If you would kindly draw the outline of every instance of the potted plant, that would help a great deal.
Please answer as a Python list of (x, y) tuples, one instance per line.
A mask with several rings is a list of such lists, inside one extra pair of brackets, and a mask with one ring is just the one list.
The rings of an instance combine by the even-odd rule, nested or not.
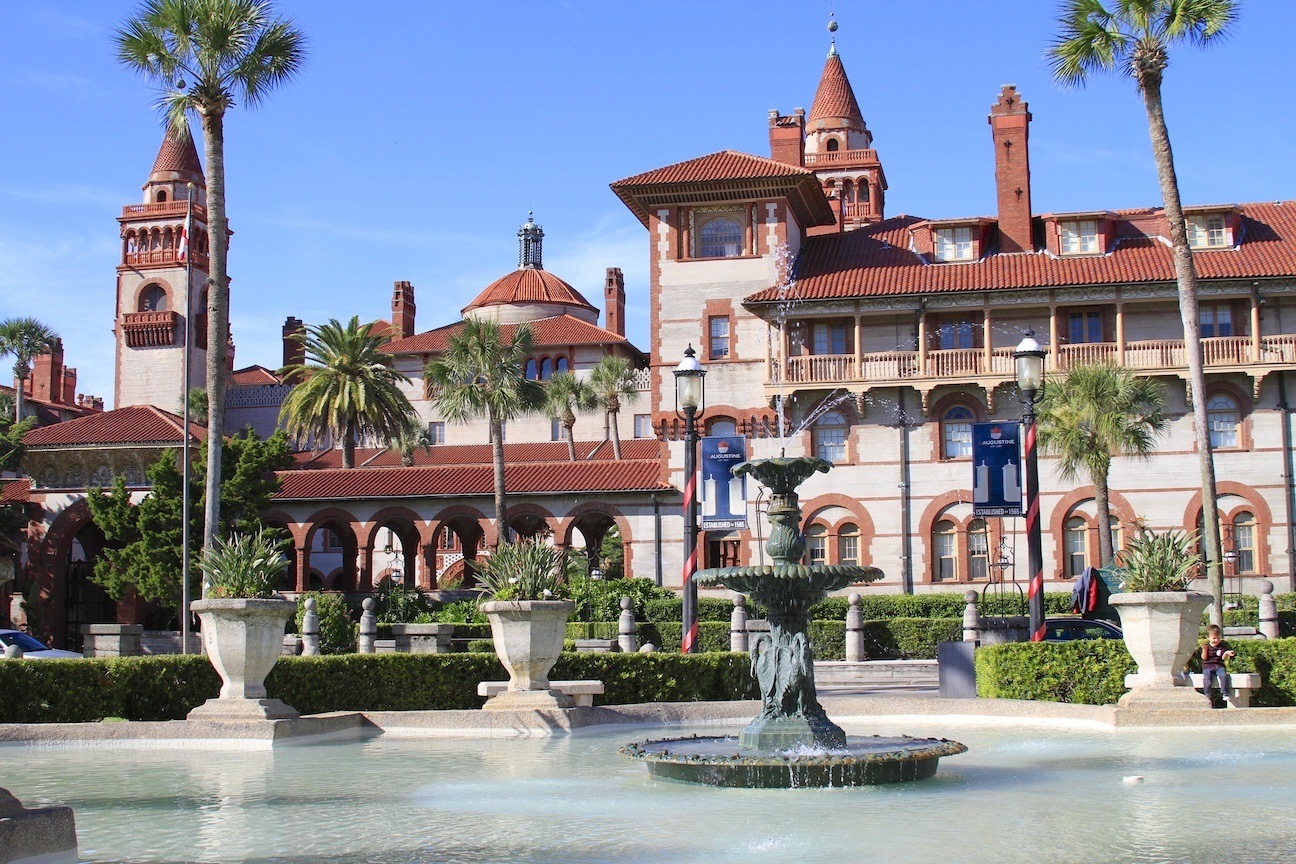
[(570, 697), (551, 689), (548, 674), (560, 656), (567, 620), (576, 604), (564, 598), (563, 555), (559, 550), (539, 538), (501, 543), (484, 562), (478, 562), (476, 576), (484, 595), (479, 607), (490, 621), (495, 650), (510, 676), (507, 690), (489, 700), (485, 707), (495, 709), (571, 708), (575, 705)]
[(203, 554), (200, 564), (206, 586), (204, 599), (192, 602), (189, 608), (200, 616), (204, 649), (223, 682), (219, 696), (193, 709), (187, 717), (192, 720), (243, 720), (296, 718), (299, 712), (277, 699), (269, 699), (263, 682), (281, 654), (285, 625), (295, 612), (295, 602), (276, 597), (274, 592), (287, 563), (280, 542), (262, 528), (254, 533), (232, 535), (228, 540), (218, 540)]
[(1209, 706), (1209, 701), (1192, 689), (1183, 668), (1197, 644), (1202, 613), (1211, 600), (1210, 595), (1188, 590), (1200, 564), (1195, 535), (1177, 531), (1158, 533), (1144, 530), (1120, 552), (1119, 561), (1123, 568), (1122, 593), (1113, 595), (1110, 600), (1120, 616), (1125, 643), (1139, 670), (1125, 678), (1130, 691), (1121, 698), (1120, 704), (1150, 707), (1163, 704), (1168, 707)]

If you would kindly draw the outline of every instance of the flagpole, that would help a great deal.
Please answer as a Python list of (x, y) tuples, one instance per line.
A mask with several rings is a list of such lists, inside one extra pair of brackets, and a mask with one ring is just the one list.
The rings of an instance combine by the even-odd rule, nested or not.
[(184, 319), (182, 412), (183, 416), (182, 449), (182, 567), (181, 654), (188, 654), (190, 634), (190, 506), (191, 465), (190, 456), (190, 408), (189, 401), (190, 379), (190, 354), (192, 311), (192, 254), (189, 248), (193, 209), (193, 198), (196, 188), (191, 181), (188, 185), (188, 196), (185, 229), (185, 312)]

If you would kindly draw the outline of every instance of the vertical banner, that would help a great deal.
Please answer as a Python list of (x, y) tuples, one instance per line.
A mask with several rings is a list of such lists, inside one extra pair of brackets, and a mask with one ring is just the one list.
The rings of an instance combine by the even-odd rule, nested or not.
[(701, 516), (700, 527), (705, 530), (747, 528), (746, 485), (744, 477), (733, 477), (732, 468), (746, 461), (745, 436), (720, 436), (701, 438)]
[(972, 423), (973, 501), (973, 511), (976, 516), (1022, 516), (1023, 491), (1020, 448), (1020, 424), (1014, 422)]

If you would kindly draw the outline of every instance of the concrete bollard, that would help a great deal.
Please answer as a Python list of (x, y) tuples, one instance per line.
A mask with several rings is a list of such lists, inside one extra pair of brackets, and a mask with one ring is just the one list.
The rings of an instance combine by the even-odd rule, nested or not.
[(848, 598), (849, 607), (847, 612), (845, 630), (845, 658), (847, 662), (863, 662), (866, 658), (863, 615), (861, 603), (863, 598), (857, 593), (851, 593)]
[(377, 630), (375, 610), (375, 600), (371, 597), (366, 597), (362, 603), (362, 613), (359, 627), (358, 650), (360, 654), (376, 654), (376, 636)]
[(3, 657), (7, 659), (21, 659), (24, 653), (21, 647), (15, 644), (6, 647), (3, 653)]
[(304, 601), (304, 611), (301, 631), (302, 645), (302, 656), (318, 656), (320, 652), (320, 621), (317, 609), (317, 600), (311, 596)]
[(654, 653), (657, 651), (657, 647), (652, 643), (645, 643), (639, 648), (637, 653)]
[(1279, 635), (1279, 626), (1276, 602), (1273, 595), (1274, 587), (1270, 580), (1261, 580), (1261, 592), (1259, 598), (1259, 623), (1258, 630), (1265, 639), (1277, 639)]
[(618, 624), (618, 645), (620, 652), (631, 653), (638, 651), (637, 627), (634, 615), (632, 598), (628, 596), (623, 596), (620, 601), (621, 611)]
[(745, 596), (740, 594), (734, 597), (733, 602), (734, 608), (731, 615), (730, 652), (748, 652), (748, 639), (746, 631), (748, 616), (745, 606), (746, 600)]
[(978, 596), (976, 591), (968, 590), (964, 595), (966, 604), (963, 617), (963, 642), (979, 643), (979, 613), (977, 605)]

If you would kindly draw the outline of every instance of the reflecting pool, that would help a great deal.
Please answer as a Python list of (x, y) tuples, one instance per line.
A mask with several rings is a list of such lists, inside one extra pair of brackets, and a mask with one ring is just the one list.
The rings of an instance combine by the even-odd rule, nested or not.
[[(95, 862), (265, 862), (339, 864), (465, 864), (490, 861), (547, 864), (702, 862), (841, 862), (1093, 864), (1097, 862), (1289, 862), (1296, 859), (1292, 809), (1296, 801), (1296, 737), (1286, 730), (1102, 730), (907, 718), (855, 721), (841, 723), (850, 734), (949, 736), (969, 745), (969, 753), (943, 760), (935, 778), (911, 784), (843, 789), (721, 789), (650, 780), (642, 765), (617, 756), (618, 746), (660, 732), (662, 727), (618, 727), (549, 738), (475, 739), (371, 739), (361, 742), (290, 747), (271, 752), (208, 752), (0, 747), (0, 782), (30, 806), (58, 802), (75, 808), (82, 859)], [(669, 733), (735, 734), (741, 725), (671, 728)]]

